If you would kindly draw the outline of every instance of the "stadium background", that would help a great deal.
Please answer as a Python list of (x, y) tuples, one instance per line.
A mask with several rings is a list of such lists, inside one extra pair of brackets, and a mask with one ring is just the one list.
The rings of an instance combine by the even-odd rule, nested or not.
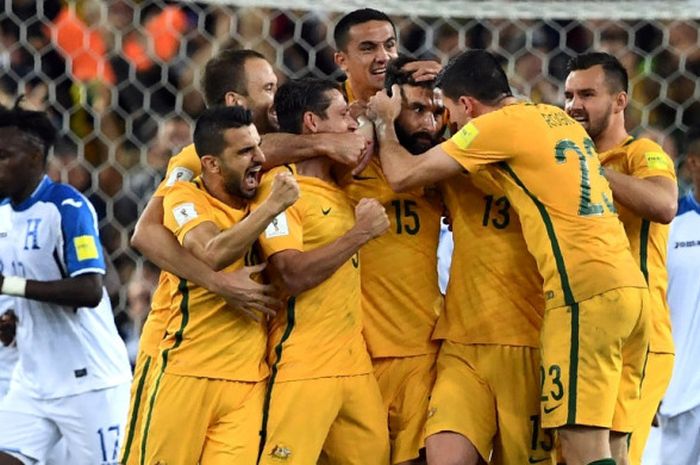
[(365, 6), (378, 7), (392, 15), (399, 33), (401, 52), (444, 62), (464, 47), (488, 48), (500, 56), (517, 93), (538, 102), (563, 104), (563, 81), (568, 57), (594, 48), (618, 55), (631, 76), (631, 104), (627, 114), (628, 130), (658, 140), (679, 165), (682, 190), (686, 186), (682, 171), (683, 135), (690, 125), (700, 125), (700, 35), (698, 31), (700, 12), (698, 1), (645, 1), (613, 2), (454, 1), (386, 0), (380, 5), (356, 1), (297, 1), (211, 0), (207, 2), (173, 2), (157, 0), (5, 0), (0, 13), (0, 60), (3, 72), (0, 81), (0, 104), (11, 105), (17, 94), (24, 94), (27, 105), (49, 110), (62, 135), (49, 164), (50, 176), (73, 185), (90, 197), (99, 214), (101, 237), (122, 283), (113, 282), (110, 290), (121, 331), (134, 352), (140, 322), (145, 318), (158, 271), (128, 245), (135, 221), (164, 174), (169, 157), (191, 142), (191, 123), (205, 106), (198, 86), (204, 63), (221, 47), (246, 47), (261, 51), (276, 67), (281, 79), (311, 75), (341, 79), (342, 75), (333, 63), (332, 27), (342, 12)]

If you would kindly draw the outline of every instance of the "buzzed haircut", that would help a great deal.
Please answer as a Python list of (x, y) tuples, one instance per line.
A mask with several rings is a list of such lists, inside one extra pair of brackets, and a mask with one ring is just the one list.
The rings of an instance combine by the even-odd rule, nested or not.
[(253, 124), (253, 119), (251, 111), (241, 106), (237, 106), (225, 107), (219, 106), (206, 109), (197, 120), (194, 132), (193, 139), (196, 151), (200, 158), (206, 155), (220, 156), (226, 146), (224, 138), (224, 132), (229, 129), (234, 128), (239, 128)]
[(605, 76), (607, 84), (611, 93), (624, 92), (628, 92), (628, 74), (625, 68), (616, 57), (610, 54), (602, 52), (591, 52), (576, 56), (570, 59), (567, 66), (567, 74), (573, 71), (590, 69), (592, 67), (598, 65), (602, 66)]
[(18, 106), (23, 97), (17, 99), (14, 107), (10, 109), (0, 105), (0, 127), (15, 127), (22, 133), (26, 141), (44, 156), (44, 161), (47, 159), (50, 147), (53, 145), (57, 138), (57, 130), (51, 122), (46, 112), (27, 110)]
[(391, 26), (396, 36), (396, 27), (390, 18), (383, 12), (370, 8), (363, 8), (351, 12), (342, 17), (335, 26), (334, 33), (334, 40), (336, 45), (336, 49), (342, 51), (347, 51), (347, 47), (349, 42), (349, 31), (353, 26), (371, 21), (381, 21), (388, 22)]
[(393, 59), (388, 62), (385, 76), (385, 88), (391, 96), (391, 89), (394, 84), (401, 85), (407, 84), (413, 86), (417, 86), (427, 88), (433, 88), (435, 81), (431, 80), (417, 82), (414, 80), (412, 71), (405, 71), (401, 69), (407, 64), (418, 60), (405, 55), (399, 55), (397, 58)]
[(245, 65), (248, 60), (253, 59), (266, 59), (263, 55), (253, 50), (246, 49), (240, 50), (224, 49), (208, 61), (205, 67), (202, 82), (202, 86), (206, 103), (210, 107), (225, 104), (225, 95), (229, 92), (235, 92), (243, 96), (247, 96), (247, 82), (245, 72)]
[(309, 111), (324, 119), (328, 118), (326, 112), (331, 103), (331, 97), (327, 94), (333, 90), (341, 91), (339, 83), (330, 80), (311, 77), (288, 81), (277, 90), (274, 100), (274, 108), (276, 113), (280, 131), (295, 134), (301, 134), (303, 126), (303, 114)]
[(504, 98), (512, 96), (512, 92), (506, 75), (495, 55), (485, 50), (480, 49), (466, 50), (452, 58), (439, 74), (434, 85), (440, 88), (445, 96), (453, 100), (458, 100), (460, 96), (470, 96), (487, 105), (493, 106)]

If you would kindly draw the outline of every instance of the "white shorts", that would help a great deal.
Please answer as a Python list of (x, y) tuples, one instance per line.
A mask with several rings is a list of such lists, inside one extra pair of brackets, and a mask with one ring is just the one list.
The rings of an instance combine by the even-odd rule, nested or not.
[(62, 437), (68, 452), (66, 464), (83, 465), (108, 465), (117, 464), (129, 403), (129, 382), (113, 387), (55, 399), (37, 399), (29, 397), (19, 389), (10, 389), (7, 395), (0, 403), (0, 450), (14, 456), (27, 465), (46, 460), (50, 452)]
[(661, 418), (661, 465), (696, 465), (700, 464), (700, 406), (697, 406), (690, 410), (671, 417), (662, 415)]

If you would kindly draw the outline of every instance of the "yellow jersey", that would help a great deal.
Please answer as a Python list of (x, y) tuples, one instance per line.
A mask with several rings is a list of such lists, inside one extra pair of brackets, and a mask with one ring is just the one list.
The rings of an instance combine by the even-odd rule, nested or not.
[(543, 280), (544, 296), (548, 308), (572, 305), (612, 289), (623, 287), (646, 287), (646, 283), (632, 255), (624, 229), (616, 214), (609, 185), (605, 179), (594, 145), (584, 128), (559, 108), (543, 104), (520, 103), (509, 105), (476, 118), (440, 146), (470, 173), (475, 173), (492, 164), (494, 177), (519, 215), (528, 249), (534, 257)]
[[(177, 285), (171, 287), (171, 306), (168, 313), (166, 336), (160, 343), (165, 372), (180, 375), (248, 382), (257, 382), (266, 378), (269, 372), (266, 363), (267, 328), (265, 324), (254, 321), (226, 303), (223, 298), (206, 289), (179, 278)], [(210, 195), (198, 177), (194, 182), (179, 182), (174, 184), (164, 197), (164, 225), (173, 232), (182, 244), (188, 231), (205, 222), (212, 222), (222, 230), (229, 228), (242, 220), (248, 213), (248, 209), (235, 209)], [(225, 271), (233, 271), (255, 263), (254, 254), (251, 249), (246, 255), (227, 267)]]
[[(179, 278), (173, 276), (166, 272), (161, 271), (158, 284), (153, 294), (151, 302), (151, 309), (143, 326), (140, 341), (140, 350), (152, 357), (157, 355), (160, 342), (164, 335), (170, 306), (171, 290), (171, 278), (175, 279), (175, 287)], [(156, 190), (152, 197), (163, 197), (170, 187), (179, 181), (189, 182), (201, 173), (201, 162), (192, 143), (169, 160), (165, 177)]]
[(527, 251), (518, 215), (503, 192), (490, 175), (491, 167), (474, 174), (463, 173), (441, 182), (439, 186), (451, 217), (454, 243), (453, 256), (446, 296), (445, 310), (438, 320), (434, 337), (464, 344), (494, 344), (532, 347), (539, 348), (539, 337), (545, 306), (542, 290), (543, 281), (537, 270), (535, 260)]
[[(660, 353), (673, 353), (674, 349), (671, 332), (670, 311), (666, 298), (668, 279), (666, 265), (667, 245), (670, 226), (645, 220), (618, 203), (615, 203), (620, 219), (624, 225), (633, 255), (648, 283), (652, 305), (652, 326), (650, 351)], [(602, 165), (607, 168), (642, 179), (654, 176), (662, 176), (676, 182), (674, 163), (658, 144), (648, 139), (630, 137), (617, 147), (599, 154)]]
[(367, 243), (360, 251), (364, 332), (370, 354), (373, 358), (410, 356), (435, 353), (438, 346), (431, 338), (438, 315), (442, 312), (443, 298), (438, 286), (437, 263), (437, 253), (442, 209), (437, 192), (430, 196), (424, 195), (423, 189), (398, 194), (393, 192), (381, 169), (379, 161), (375, 158), (362, 173), (354, 177), (353, 181), (345, 187), (345, 191), (354, 204), (365, 198), (375, 198), (385, 207), (391, 224), (387, 233)]
[[(373, 370), (362, 332), (359, 256), (355, 254), (329, 278), (317, 286), (288, 299), (286, 312), (279, 312), (270, 322), (269, 354), (268, 360), (277, 372), (275, 382), (327, 377), (366, 374)], [(290, 169), (294, 174), (300, 187), (300, 199), (276, 218), (259, 238), (265, 258), (289, 249), (306, 252), (328, 245), (343, 235), (354, 226), (354, 211), (349, 200), (340, 188), (317, 178), (298, 175), (294, 164), (273, 169), (264, 175), (258, 193), (259, 200), (266, 198), (276, 174)]]

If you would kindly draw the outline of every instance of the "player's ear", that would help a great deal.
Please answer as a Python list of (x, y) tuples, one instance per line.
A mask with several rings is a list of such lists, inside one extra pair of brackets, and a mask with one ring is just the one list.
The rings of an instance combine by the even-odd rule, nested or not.
[(201, 157), (201, 161), (203, 172), (211, 173), (216, 174), (220, 173), (220, 162), (219, 158), (211, 155), (206, 155)]
[(307, 132), (316, 133), (319, 131), (318, 123), (318, 119), (319, 119), (317, 115), (310, 111), (306, 111), (302, 117), (302, 121), (303, 127), (309, 131)]
[(626, 92), (623, 91), (618, 93), (615, 99), (614, 103), (616, 112), (620, 112), (624, 111), (628, 104), (628, 96)]
[(334, 60), (336, 64), (339, 68), (345, 72), (346, 70), (346, 57), (345, 53), (341, 51), (337, 51), (334, 55)]
[(236, 105), (245, 107), (247, 102), (245, 98), (241, 95), (234, 91), (230, 91), (225, 94), (224, 98), (224, 102), (226, 106), (232, 106)]
[(459, 107), (463, 110), (466, 115), (472, 116), (473, 106), (474, 108), (474, 103), (471, 97), (467, 96), (460, 96), (457, 101), (459, 105)]

